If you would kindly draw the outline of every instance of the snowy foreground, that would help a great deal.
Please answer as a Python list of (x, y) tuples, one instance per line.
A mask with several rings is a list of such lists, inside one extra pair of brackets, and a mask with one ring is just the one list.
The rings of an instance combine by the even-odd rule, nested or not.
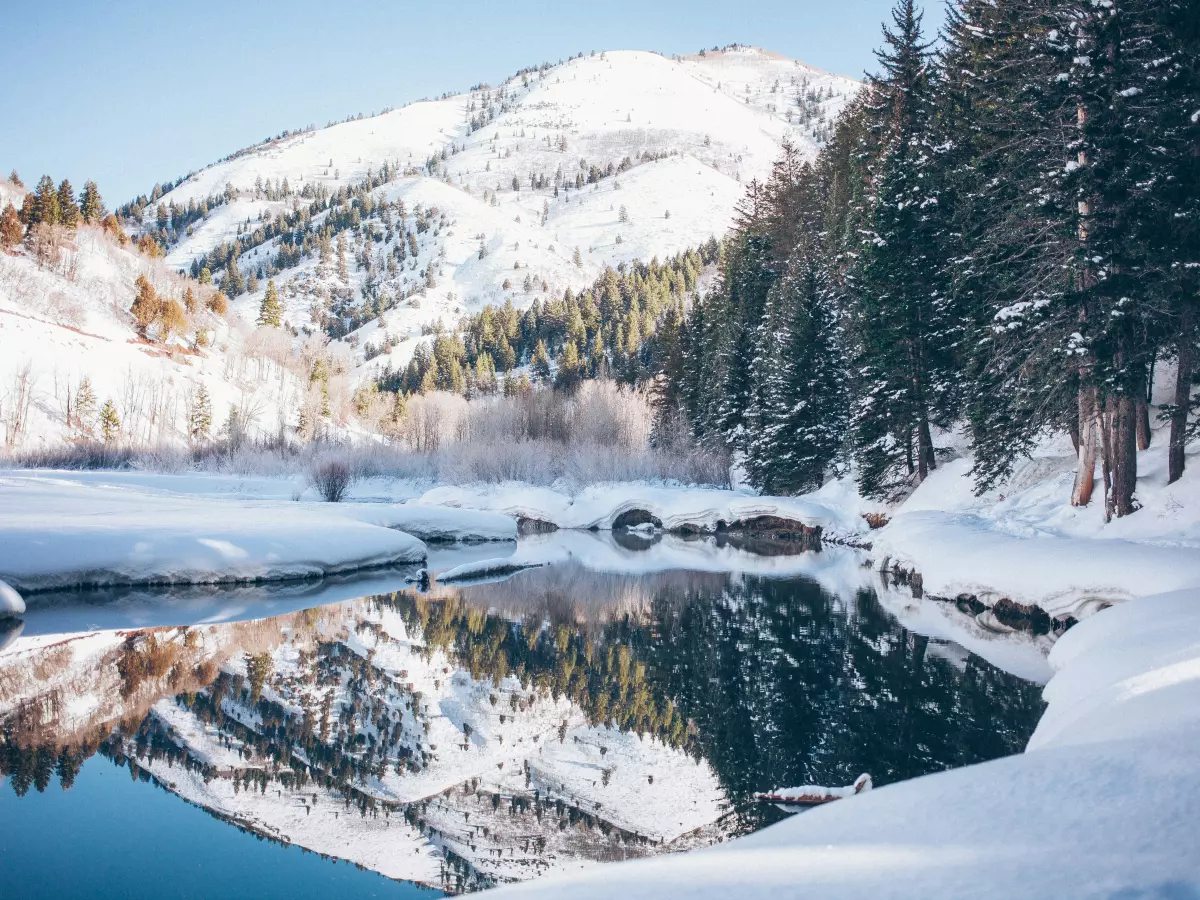
[(1139, 599), (1095, 615), (1063, 636), (1049, 656), (1056, 673), (1044, 692), (1050, 704), (1025, 754), (899, 783), (824, 806), (716, 848), (631, 863), (504, 888), (498, 894), (507, 897), (639, 898), (930, 897), (1193, 897), (1200, 888), (1200, 834), (1195, 827), (1195, 811), (1200, 800), (1200, 773), (1195, 750), (1200, 737), (1200, 591), (1186, 591)]

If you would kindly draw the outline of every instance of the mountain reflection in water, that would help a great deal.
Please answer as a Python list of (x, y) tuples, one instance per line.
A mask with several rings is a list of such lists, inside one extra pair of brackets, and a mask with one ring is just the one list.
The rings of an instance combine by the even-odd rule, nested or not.
[[(581, 561), (576, 536), (547, 536), (521, 545), (516, 554), (551, 549), (553, 565), (473, 587), (391, 590), (356, 598), (354, 581), (322, 586), (324, 605), (303, 609), (313, 588), (157, 592), (128, 590), (107, 599), (44, 598), (0, 656), (0, 768), (12, 788), (0, 814), (13, 818), (55, 781), (69, 789), (83, 761), (97, 753), (232, 824), (266, 837), (360, 864), (388, 877), (459, 892), (581, 865), (699, 847), (762, 827), (782, 814), (750, 799), (754, 791), (804, 783), (843, 784), (868, 771), (878, 785), (1021, 751), (1041, 712), (1040, 690), (951, 643), (909, 632), (882, 607), (858, 554), (834, 549), (792, 558), (764, 557), (738, 571), (699, 571), (650, 565), (659, 552), (713, 560), (751, 552), (700, 540), (641, 551), (642, 538), (606, 538), (607, 553), (634, 561), (598, 571)], [(109, 630), (47, 633), (45, 628), (85, 621), (99, 617)], [(270, 618), (251, 619), (255, 596), (271, 598)], [(404, 584), (376, 575), (368, 591)], [(163, 625), (172, 613), (203, 624)]]

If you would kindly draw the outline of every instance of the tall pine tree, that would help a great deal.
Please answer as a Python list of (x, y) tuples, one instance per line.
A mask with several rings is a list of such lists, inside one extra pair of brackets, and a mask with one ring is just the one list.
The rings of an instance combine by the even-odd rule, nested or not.
[(920, 483), (936, 466), (931, 427), (950, 424), (956, 412), (959, 389), (956, 349), (961, 327), (944, 285), (948, 211), (943, 202), (935, 148), (931, 61), (921, 30), (921, 17), (912, 0), (900, 0), (892, 13), (892, 27), (884, 29), (885, 47), (877, 53), (883, 73), (870, 81), (869, 114), (883, 152), (874, 166), (869, 233), (851, 273), (859, 345), (856, 363), (860, 395), (853, 429), (860, 487), (866, 495), (884, 495), (901, 469)]

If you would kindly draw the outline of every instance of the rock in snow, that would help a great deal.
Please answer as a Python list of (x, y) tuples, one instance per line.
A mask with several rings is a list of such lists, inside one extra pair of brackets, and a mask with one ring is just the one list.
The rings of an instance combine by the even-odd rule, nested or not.
[(0, 616), (9, 615), (19, 615), (24, 613), (26, 609), (24, 601), (18, 592), (5, 582), (0, 579)]
[(560, 528), (583, 529), (609, 529), (632, 513), (644, 512), (665, 530), (689, 530), (709, 533), (727, 525), (767, 517), (802, 523), (810, 528), (819, 527), (826, 537), (845, 537), (864, 533), (867, 525), (856, 515), (809, 499), (786, 497), (768, 497), (715, 488), (693, 487), (684, 488), (639, 484), (592, 485), (573, 496), (551, 489), (515, 484), (491, 486), (439, 486), (427, 492), (419, 502), (423, 504), (489, 510), (517, 518), (551, 523)]

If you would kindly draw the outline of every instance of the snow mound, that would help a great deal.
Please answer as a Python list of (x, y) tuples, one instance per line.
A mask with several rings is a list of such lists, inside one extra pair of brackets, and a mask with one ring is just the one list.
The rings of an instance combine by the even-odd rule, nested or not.
[(336, 504), (320, 509), (292, 504), (161, 497), (43, 478), (1, 477), (0, 488), (0, 574), (16, 588), (28, 591), (71, 586), (245, 582), (307, 578), (385, 565), (419, 563), (427, 556), (424, 543), (407, 534), (334, 514)]

